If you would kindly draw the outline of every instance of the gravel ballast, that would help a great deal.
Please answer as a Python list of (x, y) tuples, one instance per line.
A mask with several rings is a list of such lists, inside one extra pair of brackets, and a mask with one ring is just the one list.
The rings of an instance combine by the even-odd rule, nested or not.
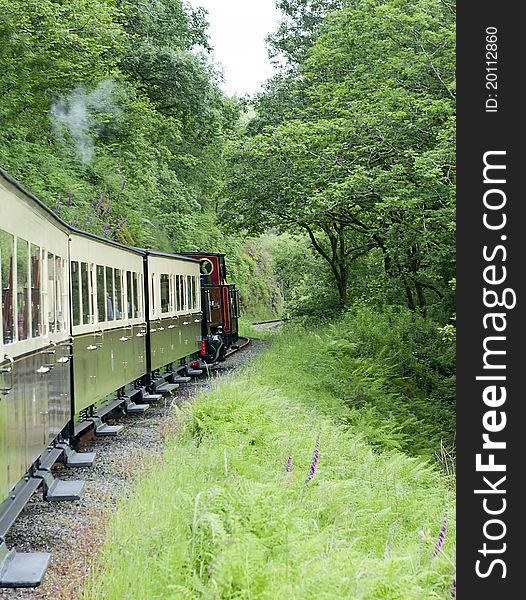
[(90, 571), (104, 540), (105, 529), (118, 501), (125, 493), (130, 483), (161, 459), (166, 437), (178, 427), (175, 406), (194, 399), (198, 392), (209, 389), (216, 379), (243, 366), (267, 346), (266, 342), (253, 339), (248, 346), (229, 356), (225, 362), (210, 372), (209, 376), (205, 373), (191, 382), (180, 386), (173, 398), (164, 399), (153, 405), (142, 415), (127, 415), (107, 422), (113, 424), (122, 424), (125, 428), (115, 437), (87, 437), (82, 444), (82, 451), (97, 451), (94, 467), (89, 468), (67, 469), (57, 464), (54, 474), (61, 479), (82, 479), (86, 481), (83, 495), (79, 501), (54, 503), (44, 502), (40, 491), (35, 494), (9, 532), (6, 540), (9, 547), (15, 547), (18, 552), (52, 552), (52, 557), (48, 571), (40, 587), (33, 589), (0, 589), (0, 600), (33, 598), (51, 600), (75, 599), (80, 597), (84, 580)]

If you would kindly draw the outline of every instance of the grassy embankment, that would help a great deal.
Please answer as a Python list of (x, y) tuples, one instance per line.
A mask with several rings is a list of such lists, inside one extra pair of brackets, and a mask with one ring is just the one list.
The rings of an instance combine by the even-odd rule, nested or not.
[[(454, 572), (454, 493), (451, 482), (436, 465), (394, 449), (386, 450), (365, 441), (370, 434), (359, 429), (364, 424), (348, 425), (349, 407), (324, 380), (313, 376), (313, 358), (323, 341), (298, 329), (276, 336), (272, 348), (243, 373), (226, 379), (181, 412), (182, 428), (168, 442), (163, 463), (138, 483), (118, 509), (109, 530), (99, 572), (86, 593), (86, 597), (111, 599), (198, 598), (251, 598), (296, 599), (333, 598), (409, 600), (450, 597)], [(446, 511), (448, 516), (446, 540), (437, 558), (433, 555)], [(313, 481), (306, 482), (318, 438), (320, 442), (319, 463)], [(285, 472), (290, 452), (292, 456), (292, 471)]]

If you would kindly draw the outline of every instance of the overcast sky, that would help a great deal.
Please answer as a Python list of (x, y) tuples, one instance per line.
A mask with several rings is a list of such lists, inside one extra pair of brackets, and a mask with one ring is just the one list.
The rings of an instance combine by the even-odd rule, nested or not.
[(221, 86), (228, 95), (236, 94), (240, 96), (260, 91), (261, 85), (273, 72), (267, 53), (265, 36), (276, 29), (279, 18), (279, 11), (275, 8), (274, 0), (189, 0), (192, 6), (201, 6), (208, 9), (209, 35), (214, 51), (215, 62), (223, 65), (225, 83)]

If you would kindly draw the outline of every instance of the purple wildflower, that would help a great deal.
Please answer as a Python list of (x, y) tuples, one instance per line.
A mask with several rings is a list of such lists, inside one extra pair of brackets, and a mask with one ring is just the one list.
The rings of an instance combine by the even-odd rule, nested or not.
[(318, 437), (313, 458), (311, 465), (309, 474), (306, 481), (307, 482), (311, 481), (314, 477), (316, 473), (319, 459), (320, 445), (320, 438)]
[(108, 214), (110, 210), (111, 205), (111, 201), (110, 203), (109, 201), (105, 208), (105, 213)]
[(100, 198), (97, 204), (96, 203), (96, 207), (98, 214), (100, 214), (100, 210), (105, 199), (106, 195), (106, 193), (103, 193)]
[(107, 224), (105, 224), (104, 227), (104, 233), (107, 235), (109, 235), (110, 231), (109, 225)]
[(72, 206), (72, 204), (73, 192), (70, 192), (69, 194), (67, 206), (68, 206), (68, 208)]
[(120, 229), (121, 229), (126, 225), (127, 221), (127, 219), (125, 219), (121, 221), (118, 227)]
[(443, 522), (442, 527), (439, 534), (438, 540), (436, 544), (435, 549), (433, 554), (434, 558), (437, 558), (441, 550), (445, 540), (447, 529), (447, 524), (448, 514), (446, 510)]
[(290, 472), (291, 470), (293, 457), (293, 453), (291, 449), (287, 463), (286, 472)]

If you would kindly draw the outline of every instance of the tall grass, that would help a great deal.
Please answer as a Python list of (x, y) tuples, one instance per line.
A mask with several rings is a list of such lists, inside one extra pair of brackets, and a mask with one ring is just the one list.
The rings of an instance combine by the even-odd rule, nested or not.
[[(325, 385), (321, 385), (303, 361), (310, 356), (303, 348), (304, 334), (295, 331), (276, 336), (273, 348), (242, 374), (222, 381), (180, 412), (181, 430), (168, 441), (162, 465), (140, 481), (118, 508), (110, 527), (98, 570), (85, 593), (85, 598), (126, 599), (203, 598), (306, 599), (333, 598), (411, 600), (450, 597), (454, 570), (454, 493), (449, 480), (432, 464), (393, 449), (380, 451), (368, 445), (359, 427), (342, 427), (337, 420), (349, 413), (346, 402)], [(446, 511), (449, 515), (447, 532), (438, 555), (434, 555)], [(309, 477), (314, 463), (313, 452), (318, 449), (315, 477)], [(292, 450), (293, 460), (289, 473), (286, 466)]]

